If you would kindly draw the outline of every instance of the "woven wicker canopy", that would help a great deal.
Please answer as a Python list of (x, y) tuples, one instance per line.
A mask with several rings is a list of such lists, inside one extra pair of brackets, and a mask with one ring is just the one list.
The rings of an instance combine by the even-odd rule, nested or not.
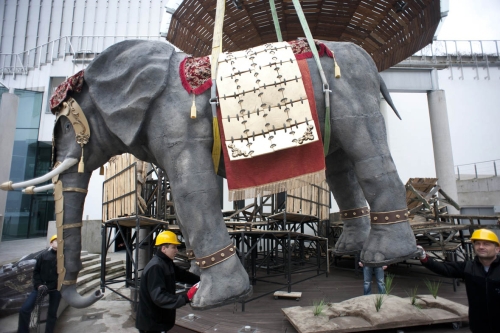
[[(440, 0), (300, 0), (301, 4), (314, 39), (351, 42), (363, 47), (373, 58), (380, 72), (387, 69), (410, 56), (431, 42), (440, 20)], [(227, 0), (224, 24), (223, 51), (237, 51), (263, 44), (277, 41), (276, 33), (268, 0)], [(183, 51), (194, 56), (203, 56), (211, 53), (213, 31), (214, 27), (216, 0), (184, 0), (173, 15), (168, 33), (167, 40)], [(291, 40), (305, 36), (291, 0), (275, 0), (283, 40)], [(402, 11), (396, 12), (402, 3), (407, 3)], [(237, 2), (242, 9), (237, 8), (233, 1)]]

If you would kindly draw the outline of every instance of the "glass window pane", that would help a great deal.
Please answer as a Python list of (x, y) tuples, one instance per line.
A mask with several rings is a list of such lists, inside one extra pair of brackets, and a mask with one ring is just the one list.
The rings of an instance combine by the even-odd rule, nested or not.
[(41, 108), (43, 93), (24, 90), (17, 90), (16, 88), (15, 93), (19, 98), (19, 104), (18, 111), (17, 115), (16, 128), (39, 128)]
[(17, 129), (15, 133), (15, 138), (13, 150), (10, 179), (14, 182), (18, 182), (33, 178), (34, 177), (35, 161), (37, 149), (38, 129)]

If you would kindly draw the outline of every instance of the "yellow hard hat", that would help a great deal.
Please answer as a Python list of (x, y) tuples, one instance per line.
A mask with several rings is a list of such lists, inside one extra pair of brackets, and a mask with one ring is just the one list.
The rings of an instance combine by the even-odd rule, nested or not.
[(56, 238), (57, 240), (57, 234), (54, 234), (50, 239), (49, 243), (53, 243), (51, 242), (55, 240)]
[(173, 232), (169, 231), (163, 231), (156, 237), (155, 246), (158, 246), (164, 244), (172, 244), (179, 245), (181, 244), (178, 240), (176, 235)]
[(478, 240), (489, 241), (493, 242), (497, 244), (497, 246), (500, 246), (500, 243), (498, 237), (493, 231), (486, 229), (479, 229), (475, 230), (470, 239), (473, 241)]

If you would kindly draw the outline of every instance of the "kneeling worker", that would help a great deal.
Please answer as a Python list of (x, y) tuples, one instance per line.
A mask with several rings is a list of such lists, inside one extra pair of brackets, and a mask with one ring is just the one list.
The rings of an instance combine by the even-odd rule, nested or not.
[(420, 260), (425, 267), (436, 273), (447, 277), (464, 279), (469, 305), (469, 322), (471, 331), (475, 333), (494, 333), (499, 332), (498, 319), (497, 317), (500, 313), (500, 243), (496, 234), (488, 229), (479, 229), (474, 232), (470, 238), (473, 243), (475, 257), (473, 261), (453, 262), (436, 262), (426, 254), (423, 248), (419, 246), (421, 252), (420, 256)]
[(174, 233), (170, 231), (163, 231), (156, 238), (155, 245), (157, 248), (157, 252), (145, 267), (142, 273), (139, 294), (139, 302), (136, 319), (136, 327), (139, 331), (144, 333), (168, 331), (174, 326), (176, 318), (176, 309), (185, 305), (191, 301), (197, 289), (198, 285), (193, 286), (186, 294), (176, 294), (176, 280), (184, 283), (195, 284), (200, 281), (200, 277), (174, 265), (173, 261), (178, 251), (177, 246), (181, 244)]

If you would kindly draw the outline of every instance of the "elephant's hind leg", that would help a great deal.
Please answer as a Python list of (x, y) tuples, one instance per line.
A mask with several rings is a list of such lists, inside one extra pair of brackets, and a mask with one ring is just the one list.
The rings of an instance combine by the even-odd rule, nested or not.
[[(342, 149), (338, 150), (326, 157), (326, 173), (327, 181), (341, 212), (341, 218), (343, 221), (343, 230), (339, 240), (335, 243), (334, 255), (358, 255), (361, 251), (370, 231), (370, 222), (367, 205), (363, 192), (359, 184), (354, 170), (354, 166), (348, 157)], [(354, 209), (361, 209), (360, 214), (354, 211), (348, 212)]]
[(361, 261), (370, 266), (380, 266), (402, 261), (417, 255), (415, 238), (405, 214), (407, 210), (405, 191), (404, 186), (400, 179), (388, 148), (384, 121), (381, 113), (377, 112), (369, 117), (347, 117), (334, 122), (339, 127), (339, 131), (356, 128), (356, 131), (344, 131), (340, 136), (341, 145), (349, 156), (354, 165), (358, 181), (370, 206), (371, 226), (369, 236), (364, 245), (361, 254)]

